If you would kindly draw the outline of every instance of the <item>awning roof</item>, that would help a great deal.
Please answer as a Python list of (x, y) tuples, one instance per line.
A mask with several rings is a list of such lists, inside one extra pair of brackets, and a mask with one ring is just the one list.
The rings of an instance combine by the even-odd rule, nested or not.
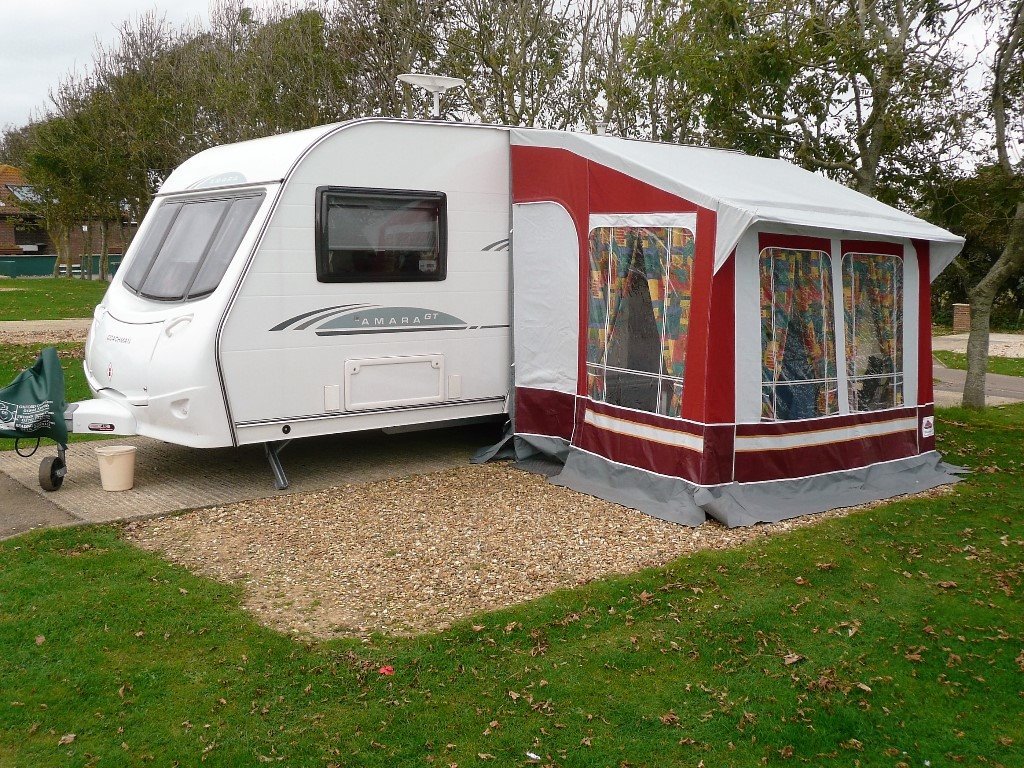
[(715, 252), (715, 270), (724, 264), (744, 232), (757, 222), (824, 229), (838, 233), (927, 240), (932, 243), (931, 278), (935, 278), (961, 250), (964, 239), (936, 226), (784, 160), (768, 159), (722, 150), (631, 140), (615, 137), (532, 129), (511, 129), (512, 145), (562, 148), (717, 212), (718, 225)]

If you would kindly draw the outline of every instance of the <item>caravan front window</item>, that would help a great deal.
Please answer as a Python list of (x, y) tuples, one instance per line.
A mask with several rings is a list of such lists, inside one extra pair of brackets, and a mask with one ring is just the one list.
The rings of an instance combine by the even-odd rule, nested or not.
[(318, 189), (317, 225), (316, 229), (317, 279), (321, 282), (441, 281), (445, 279), (446, 199), (444, 193), (324, 187)]
[(152, 215), (152, 220), (135, 253), (123, 283), (140, 296), (163, 301), (178, 301), (196, 298), (209, 294), (217, 287), (263, 200), (265, 194), (261, 191), (213, 198), (162, 201)]

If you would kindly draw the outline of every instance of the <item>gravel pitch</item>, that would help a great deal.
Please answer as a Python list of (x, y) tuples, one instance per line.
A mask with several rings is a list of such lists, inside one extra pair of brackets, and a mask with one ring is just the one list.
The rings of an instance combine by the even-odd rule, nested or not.
[(628, 573), (704, 549), (723, 549), (848, 513), (844, 510), (766, 525), (731, 530), (712, 522), (692, 530), (556, 486), (505, 464), (460, 467), (430, 474), (210, 508), (126, 525), (127, 539), (207, 577), (244, 584), (244, 605), (265, 625), (292, 634), (317, 637), (364, 636), (374, 632), (403, 635), (439, 630), (477, 612), (509, 606), (611, 574)]

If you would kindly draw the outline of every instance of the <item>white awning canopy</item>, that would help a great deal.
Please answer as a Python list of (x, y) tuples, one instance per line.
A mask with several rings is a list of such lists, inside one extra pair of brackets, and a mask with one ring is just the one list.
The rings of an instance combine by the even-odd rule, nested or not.
[(960, 251), (965, 239), (787, 161), (754, 157), (731, 151), (624, 139), (615, 137), (531, 129), (511, 129), (511, 144), (564, 149), (716, 212), (715, 271), (725, 263), (745, 230), (758, 223), (829, 230), (835, 233), (876, 236), (889, 239), (917, 239), (931, 241), (930, 278), (934, 279)]

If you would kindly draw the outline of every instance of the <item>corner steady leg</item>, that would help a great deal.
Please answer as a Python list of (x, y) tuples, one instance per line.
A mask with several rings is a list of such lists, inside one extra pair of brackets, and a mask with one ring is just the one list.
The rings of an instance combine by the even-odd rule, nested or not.
[(268, 442), (264, 444), (265, 454), (268, 460), (272, 472), (274, 476), (274, 485), (277, 490), (283, 490), (289, 488), (289, 483), (279, 456), (281, 451), (292, 441), (289, 440), (275, 442)]

